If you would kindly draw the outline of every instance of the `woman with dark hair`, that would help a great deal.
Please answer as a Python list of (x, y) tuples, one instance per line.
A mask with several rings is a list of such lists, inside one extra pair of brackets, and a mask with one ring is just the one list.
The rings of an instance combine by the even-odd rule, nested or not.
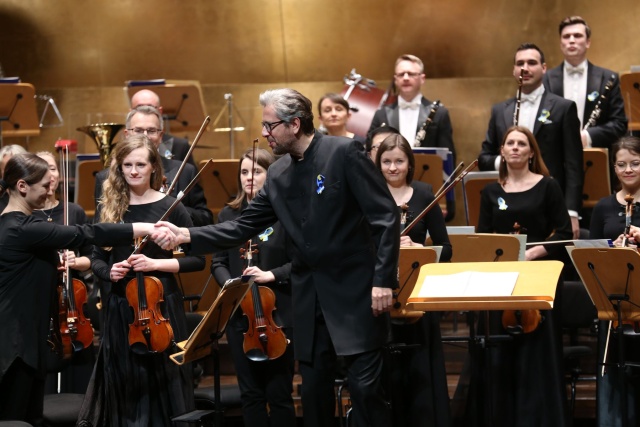
[[(173, 251), (163, 249), (150, 241), (134, 255), (132, 241), (128, 244), (107, 248), (95, 247), (92, 256), (92, 270), (99, 279), (111, 283), (111, 290), (104, 304), (104, 331), (96, 365), (80, 412), (79, 425), (107, 426), (136, 425), (172, 426), (171, 418), (194, 409), (192, 368), (190, 364), (178, 366), (168, 358), (177, 349), (174, 343), (162, 352), (152, 352), (142, 344), (130, 345), (128, 336), (134, 314), (126, 295), (126, 288), (138, 272), (158, 278), (162, 285), (164, 304), (160, 304), (163, 318), (168, 319), (176, 342), (187, 340), (188, 333), (182, 295), (175, 278), (174, 273), (202, 270), (205, 264), (204, 257), (192, 256), (173, 257)], [(145, 135), (133, 134), (118, 142), (113, 153), (108, 178), (104, 183), (96, 217), (103, 223), (126, 223), (142, 220), (156, 222), (167, 212), (175, 199), (159, 191), (162, 185), (163, 175), (162, 163), (157, 149)], [(187, 227), (193, 224), (184, 205), (178, 204), (169, 216), (169, 221), (176, 221)]]
[[(451, 422), (448, 409), (449, 402), (443, 350), (440, 329), (440, 312), (427, 312), (414, 323), (392, 319), (391, 345), (406, 344), (408, 348), (390, 352), (385, 368), (389, 377), (389, 392), (391, 396), (393, 416), (396, 425), (417, 426), (449, 426)], [(375, 160), (401, 213), (401, 228), (409, 224), (435, 199), (430, 185), (413, 179), (415, 168), (415, 159), (410, 145), (401, 134), (391, 134), (380, 143)], [(424, 247), (428, 233), (433, 241), (433, 245), (442, 246), (440, 261), (447, 262), (452, 258), (452, 250), (440, 205), (436, 204), (400, 241), (401, 247)]]
[[(527, 243), (540, 241), (540, 245), (527, 246), (525, 260), (551, 259), (566, 249), (561, 245), (543, 245), (547, 241), (572, 239), (571, 221), (568, 214), (561, 189), (556, 180), (550, 177), (533, 134), (526, 127), (514, 126), (506, 131), (500, 147), (499, 182), (488, 184), (482, 192), (479, 223), (477, 229), (478, 233), (519, 233), (527, 235)], [(562, 285), (558, 284), (553, 311), (541, 312), (544, 319), (533, 332), (517, 335), (512, 340), (499, 343), (485, 360), (485, 369), (491, 377), (491, 391), (487, 394), (485, 385), (479, 380), (476, 391), (482, 394), (492, 408), (495, 425), (514, 426), (563, 426), (565, 421), (564, 405), (566, 400), (562, 363), (560, 331), (558, 324), (561, 305), (560, 297)], [(507, 334), (501, 323), (502, 312), (491, 312), (490, 330), (492, 334)], [(484, 323), (479, 328), (487, 327)]]
[[(633, 196), (632, 232), (629, 237), (631, 246), (639, 246), (633, 235), (638, 232), (637, 227), (640, 227), (640, 159), (640, 138), (633, 136), (625, 136), (612, 145), (611, 156), (615, 172), (621, 190), (600, 200), (593, 209), (590, 227), (590, 239), (611, 239), (616, 247), (622, 246), (623, 235), (625, 227), (626, 205), (625, 197), (629, 195)], [(619, 386), (621, 379), (617, 366), (609, 366), (604, 376), (597, 374), (597, 426), (608, 426), (637, 425), (640, 412), (640, 382), (637, 368), (627, 368), (624, 379), (627, 383), (628, 418), (627, 423), (623, 423), (621, 407), (621, 390)], [(611, 327), (610, 321), (600, 321), (598, 331), (598, 362), (610, 362), (614, 364), (618, 359), (618, 336), (612, 332), (609, 336), (607, 361), (603, 361), (608, 332)], [(624, 335), (625, 354), (632, 357), (640, 353), (640, 339), (633, 335)]]
[(347, 130), (347, 123), (351, 116), (350, 107), (348, 101), (344, 99), (341, 95), (334, 93), (328, 93), (319, 99), (318, 105), (319, 119), (327, 134), (334, 136), (342, 136), (354, 139), (364, 144), (364, 139)]
[(137, 237), (156, 232), (152, 224), (109, 224), (64, 226), (43, 220), (31, 214), (34, 210), (43, 208), (51, 187), (51, 173), (46, 161), (34, 154), (19, 154), (12, 157), (5, 165), (4, 176), (0, 183), (0, 193), (9, 192), (9, 202), (0, 219), (0, 245), (3, 249), (0, 253), (0, 322), (3, 326), (0, 331), (0, 420), (23, 420), (35, 425), (42, 423), (44, 388), (45, 360), (51, 349), (47, 344), (49, 328), (52, 316), (51, 307), (58, 281), (58, 248), (78, 248), (91, 243), (102, 245), (123, 244)]
[[(295, 410), (292, 397), (294, 368), (293, 345), (288, 345), (284, 354), (277, 359), (264, 361), (251, 361), (243, 350), (243, 334), (248, 331), (249, 320), (240, 308), (232, 317), (227, 328), (226, 335), (230, 346), (241, 394), (244, 425), (266, 427), (270, 426), (294, 427), (296, 423)], [(241, 256), (240, 248), (231, 249), (215, 254), (212, 261), (211, 271), (218, 283), (222, 285), (229, 279), (243, 274), (255, 276), (255, 283), (269, 288), (274, 292), (276, 309), (273, 317), (276, 324), (280, 326), (289, 340), (293, 339), (290, 274), (291, 268), (287, 235), (278, 222), (251, 240), (252, 249), (258, 249), (253, 256), (252, 266), (247, 267)], [(262, 149), (256, 149), (254, 162), (254, 151), (250, 149), (241, 156), (238, 177), (239, 191), (237, 197), (222, 209), (218, 217), (219, 222), (230, 221), (238, 217), (264, 185), (268, 168), (275, 160), (272, 154)]]

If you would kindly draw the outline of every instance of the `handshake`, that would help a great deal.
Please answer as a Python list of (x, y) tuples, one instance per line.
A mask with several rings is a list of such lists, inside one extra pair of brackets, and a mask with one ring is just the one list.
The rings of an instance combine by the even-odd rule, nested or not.
[(160, 221), (155, 224), (146, 224), (151, 227), (151, 231), (148, 234), (151, 240), (163, 249), (170, 250), (182, 244), (189, 243), (190, 241), (190, 237), (188, 229), (178, 227), (171, 223), (164, 221)]

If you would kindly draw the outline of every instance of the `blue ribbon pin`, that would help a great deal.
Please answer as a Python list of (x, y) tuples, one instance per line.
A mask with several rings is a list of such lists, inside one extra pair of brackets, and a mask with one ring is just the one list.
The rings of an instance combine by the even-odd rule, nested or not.
[(324, 190), (325, 188), (324, 184), (325, 178), (323, 175), (319, 174), (318, 174), (316, 179), (317, 191), (316, 189), (317, 194), (321, 194)]
[(263, 233), (259, 234), (258, 238), (262, 241), (264, 242), (268, 241), (270, 235), (273, 234), (274, 231), (272, 227), (268, 227)]
[(498, 205), (499, 210), (507, 210), (508, 207), (505, 200), (501, 197), (500, 197), (497, 199)]

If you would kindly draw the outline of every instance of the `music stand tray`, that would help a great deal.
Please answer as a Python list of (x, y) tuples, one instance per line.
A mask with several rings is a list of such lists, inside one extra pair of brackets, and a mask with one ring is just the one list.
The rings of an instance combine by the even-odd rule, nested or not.
[(394, 303), (390, 314), (392, 318), (417, 318), (422, 317), (424, 313), (421, 311), (412, 311), (406, 309), (407, 300), (416, 285), (419, 273), (419, 268), (423, 265), (437, 262), (437, 253), (435, 249), (428, 247), (401, 247), (399, 255), (399, 279), (400, 287), (394, 294)]
[(28, 137), (40, 135), (40, 129), (35, 100), (35, 89), (33, 85), (28, 83), (22, 83), (6, 84), (4, 83), (0, 85), (0, 144), (2, 141), (2, 137)]
[[(170, 125), (170, 129), (172, 133), (191, 131), (198, 131), (206, 116), (206, 110), (203, 99), (202, 90), (199, 81), (191, 80), (167, 80), (165, 84), (155, 85), (150, 83), (149, 85), (133, 85), (128, 82), (126, 88), (129, 101), (136, 92), (144, 89), (151, 90), (157, 94), (160, 98), (163, 109), (163, 114)], [(169, 133), (169, 128), (165, 130)]]
[[(428, 311), (500, 310), (515, 310), (532, 309), (549, 310), (553, 308), (555, 293), (558, 280), (563, 264), (558, 261), (510, 261), (506, 262), (485, 262), (429, 264), (422, 266), (417, 284), (407, 302), (407, 308), (411, 310)], [(436, 297), (421, 297), (421, 291), (424, 286), (429, 286), (428, 277), (450, 275), (469, 271), (497, 273), (506, 272), (517, 272), (518, 276), (515, 286), (511, 295), (495, 296), (489, 290), (486, 295), (462, 296), (455, 295)]]
[[(200, 184), (204, 192), (208, 207), (215, 215), (229, 202), (234, 198), (238, 191), (238, 178), (239, 160), (235, 159), (218, 159), (213, 161), (214, 166), (212, 172), (203, 175), (201, 179)], [(200, 165), (201, 168), (206, 161), (202, 161)]]

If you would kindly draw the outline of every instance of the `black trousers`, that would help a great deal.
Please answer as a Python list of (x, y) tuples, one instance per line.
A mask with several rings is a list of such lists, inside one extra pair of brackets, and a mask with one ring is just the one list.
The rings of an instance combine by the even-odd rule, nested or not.
[[(336, 354), (325, 322), (317, 322), (315, 328), (313, 362), (299, 362), (299, 367), (302, 378), (302, 401), (305, 427), (333, 427), (335, 423), (335, 416), (336, 404), (334, 383), (336, 368)], [(383, 362), (382, 349), (371, 351), (344, 357), (347, 368), (348, 387), (353, 405), (352, 417), (354, 427), (388, 427), (392, 425), (390, 407), (385, 398), (382, 381), (382, 368)]]
[(0, 382), (0, 420), (18, 420), (27, 422), (35, 426), (43, 425), (44, 377), (34, 369), (23, 362), (22, 359), (16, 359), (7, 371)]

